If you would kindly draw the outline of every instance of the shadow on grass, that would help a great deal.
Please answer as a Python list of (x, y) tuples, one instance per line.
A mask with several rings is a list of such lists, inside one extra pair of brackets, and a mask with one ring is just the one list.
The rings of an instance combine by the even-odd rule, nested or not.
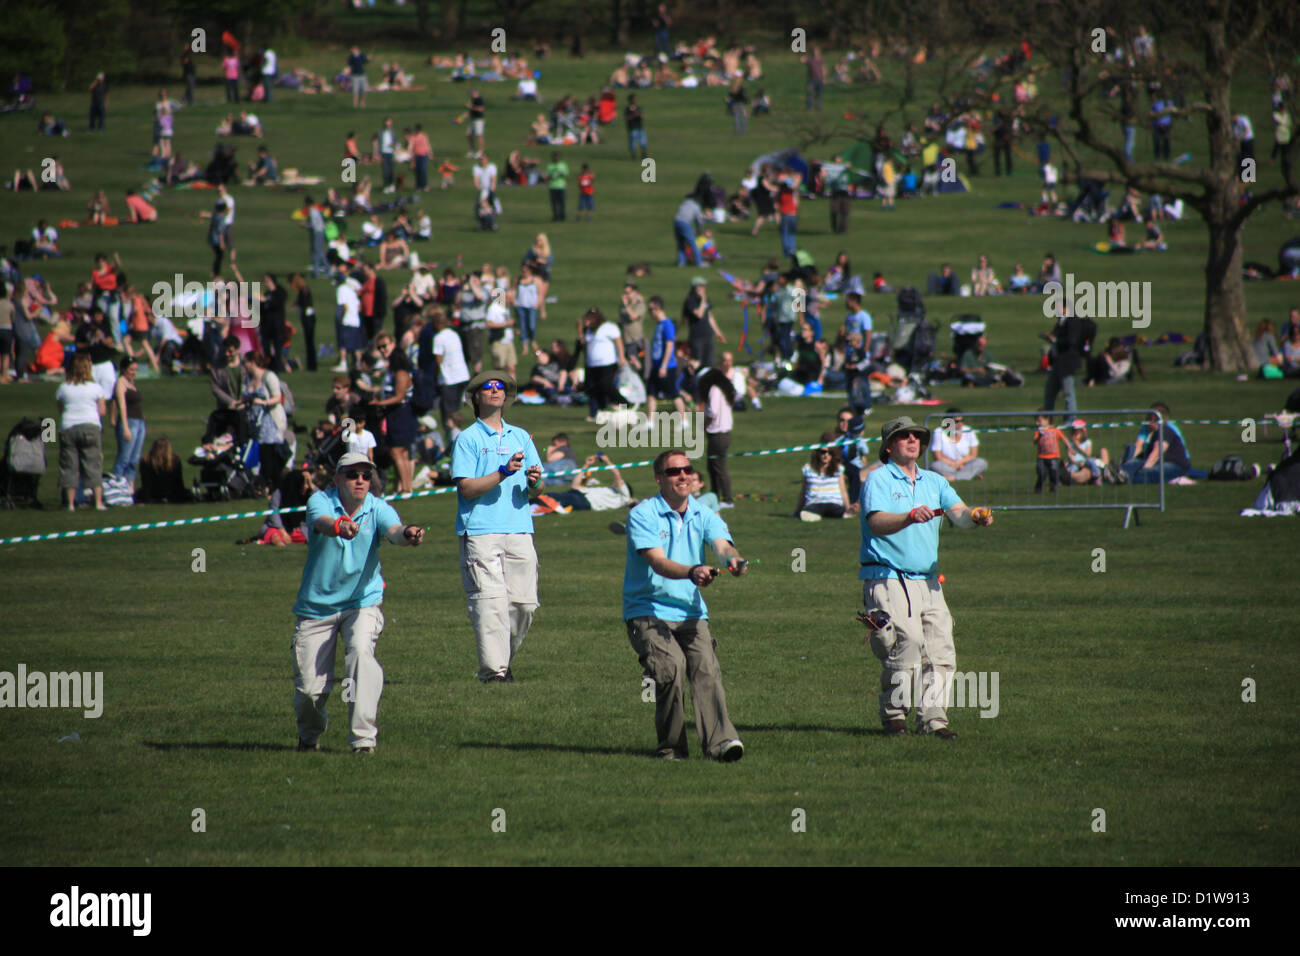
[(164, 752), (183, 751), (205, 751), (209, 750), (278, 752), (287, 751), (296, 751), (296, 744), (273, 744), (227, 741), (170, 743), (153, 741), (145, 741), (144, 745), (148, 748)]
[(800, 732), (820, 732), (845, 734), (855, 736), (884, 736), (884, 729), (871, 729), (864, 727), (836, 727), (820, 725), (798, 725), (794, 724), (776, 725), (749, 725), (737, 724), (737, 730), (743, 733), (748, 731), (757, 732), (777, 731)]
[(553, 751), (592, 755), (631, 756), (653, 758), (653, 752), (642, 749), (604, 747), (590, 747), (543, 743), (503, 743), (470, 741), (459, 743), (460, 748), (496, 749), (525, 752), (544, 751)]

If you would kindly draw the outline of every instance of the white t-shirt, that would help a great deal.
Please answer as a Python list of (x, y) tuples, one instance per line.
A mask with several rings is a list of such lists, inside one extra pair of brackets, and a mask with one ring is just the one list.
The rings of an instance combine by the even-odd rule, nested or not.
[(958, 438), (954, 441), (942, 428), (934, 430), (932, 437), (930, 449), (932, 453), (936, 452), (954, 461), (960, 460), (970, 454), (978, 452), (978, 439), (975, 432), (968, 428), (964, 428)]
[(167, 316), (163, 315), (155, 315), (155, 328), (161, 343), (173, 342), (179, 345), (184, 344), (175, 326)]
[(518, 92), (521, 97), (532, 96), (536, 96), (538, 88), (536, 79), (532, 77), (523, 77), (518, 84)]
[(236, 203), (234, 196), (227, 191), (224, 201), (227, 207), (222, 221), (224, 226), (229, 226), (233, 225), (235, 221)]
[(489, 163), (486, 167), (482, 166), (475, 166), (473, 170), (474, 183), (481, 194), (493, 188), (496, 181), (497, 173), (497, 166), (493, 163)]
[(277, 57), (273, 50), (269, 49), (264, 50), (262, 70), (264, 76), (272, 76), (276, 74), (277, 70)]
[(342, 325), (348, 327), (361, 327), (360, 308), (360, 299), (357, 293), (355, 280), (349, 279), (336, 289), (337, 304), (343, 307), (344, 311), (341, 321)]
[(59, 236), (58, 232), (51, 226), (47, 226), (43, 232), (37, 227), (33, 228), (32, 232), (33, 240), (36, 241), (45, 240), (52, 244), (57, 244)]
[(446, 328), (435, 335), (433, 342), (433, 353), (439, 360), (439, 385), (458, 385), (469, 381), (470, 375), (465, 359), (460, 338), (456, 331), (450, 328)]
[(382, 225), (375, 222), (367, 221), (362, 224), (363, 235), (368, 239), (382, 239), (384, 231)]
[(423, 302), (427, 301), (435, 294), (436, 282), (429, 272), (419, 271), (412, 277), (411, 286), (412, 292)]
[(92, 381), (86, 383), (73, 385), (66, 382), (59, 387), (56, 393), (56, 398), (61, 404), (63, 410), (59, 429), (64, 430), (80, 425), (92, 425), (100, 428), (98, 403), (104, 396), (99, 382)]
[(117, 374), (115, 363), (110, 359), (92, 366), (92, 374), (95, 381), (99, 386), (103, 396), (107, 402), (111, 402), (114, 396)]
[(616, 365), (619, 357), (614, 342), (620, 338), (620, 330), (615, 323), (607, 321), (599, 326), (592, 332), (587, 332), (584, 337), (587, 350), (587, 364), (588, 368)]
[(620, 488), (597, 486), (584, 488), (583, 493), (591, 507), (593, 511), (610, 510), (626, 507), (631, 498), (627, 490), (627, 485), (625, 484)]
[[(489, 326), (495, 323), (505, 323), (510, 321), (511, 317), (510, 311), (504, 303), (504, 296), (494, 296), (487, 309), (486, 320)], [(513, 328), (508, 326), (503, 329), (493, 329), (492, 332), (501, 332), (501, 337), (498, 341), (506, 343), (512, 343), (514, 339), (513, 334)]]
[(365, 455), (377, 447), (377, 440), (372, 432), (359, 427), (354, 431), (348, 444), (348, 453), (359, 453)]

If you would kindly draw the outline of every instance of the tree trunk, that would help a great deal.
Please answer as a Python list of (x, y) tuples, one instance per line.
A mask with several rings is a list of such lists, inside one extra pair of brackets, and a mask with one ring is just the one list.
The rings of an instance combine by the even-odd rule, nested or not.
[(421, 38), (428, 38), (430, 31), (430, 19), (429, 8), (430, 0), (416, 0), (417, 24), (417, 31)]
[(1207, 365), (1214, 370), (1232, 372), (1250, 370), (1258, 367), (1253, 347), (1252, 337), (1247, 326), (1240, 239), (1240, 230), (1229, 225), (1218, 209), (1212, 209), (1207, 221), (1209, 232), (1209, 248), (1206, 265), (1206, 293), (1204, 323)]
[(459, 35), (460, 24), (458, 16), (458, 0), (441, 0), (441, 40), (445, 42), (454, 41)]
[(627, 47), (629, 34), (628, 15), (628, 8), (631, 0), (611, 0), (610, 11), (611, 25), (610, 41), (614, 47)]

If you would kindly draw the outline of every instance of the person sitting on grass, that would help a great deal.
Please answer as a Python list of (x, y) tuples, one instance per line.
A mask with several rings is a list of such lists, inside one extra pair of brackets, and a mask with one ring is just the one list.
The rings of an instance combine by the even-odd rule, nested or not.
[(146, 455), (139, 462), (139, 473), (141, 485), (135, 496), (136, 503), (185, 503), (191, 500), (190, 492), (184, 485), (181, 460), (174, 450), (169, 438), (165, 435), (155, 440)]
[(803, 521), (809, 522), (820, 521), (823, 517), (836, 518), (848, 518), (857, 514), (858, 505), (850, 500), (844, 475), (840, 466), (840, 457), (833, 448), (819, 448), (812, 451), (809, 463), (802, 468), (802, 487), (796, 515)]
[(382, 270), (388, 270), (401, 268), (405, 266), (410, 256), (410, 250), (406, 242), (391, 232), (386, 239), (379, 245), (379, 262), (375, 268)]
[(1139, 244), (1139, 248), (1146, 250), (1159, 251), (1166, 251), (1168, 247), (1164, 241), (1163, 234), (1154, 217), (1150, 217), (1144, 222), (1146, 233), (1144, 240)]
[(1135, 442), (1126, 447), (1120, 467), (1122, 481), (1126, 480), (1135, 484), (1155, 484), (1160, 482), (1160, 460), (1163, 452), (1164, 481), (1177, 484), (1190, 484), (1207, 477), (1206, 472), (1193, 468), (1185, 442), (1176, 425), (1171, 422), (1169, 406), (1157, 401), (1152, 406)]
[(1099, 457), (1094, 457), (1092, 443), (1087, 434), (1087, 425), (1083, 419), (1075, 419), (1069, 423), (1072, 448), (1066, 463), (1070, 483), (1100, 485), (1105, 481), (1114, 481), (1108, 450), (1102, 447)]
[(125, 193), (125, 200), (130, 216), (130, 223), (150, 223), (158, 220), (158, 210), (132, 189), (127, 189)]
[(979, 441), (975, 430), (964, 427), (961, 409), (951, 406), (946, 412), (943, 427), (937, 428), (932, 432), (929, 469), (951, 481), (981, 479), (988, 468), (988, 462), (979, 456)]
[(279, 181), (278, 167), (276, 161), (269, 152), (266, 146), (262, 145), (257, 148), (258, 158), (255, 162), (250, 162), (249, 166), (250, 174), (250, 184), (261, 185), (275, 183)]
[[(550, 497), (563, 507), (576, 511), (594, 511), (623, 509), (634, 503), (630, 486), (624, 482), (618, 470), (603, 452), (585, 458), (584, 469), (573, 477), (568, 490), (548, 493)], [(597, 484), (590, 469), (598, 465), (609, 466), (613, 485), (607, 488)]]

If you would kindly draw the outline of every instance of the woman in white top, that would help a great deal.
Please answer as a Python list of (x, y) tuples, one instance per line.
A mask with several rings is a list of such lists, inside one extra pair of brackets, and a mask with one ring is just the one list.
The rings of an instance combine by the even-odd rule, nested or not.
[(67, 510), (74, 511), (78, 480), (92, 491), (96, 510), (108, 510), (103, 502), (102, 483), (102, 417), (106, 412), (106, 402), (102, 388), (93, 380), (90, 354), (79, 354), (74, 358), (71, 373), (55, 394), (61, 409), (59, 440), (59, 461), (60, 483)]
[(844, 475), (840, 467), (839, 457), (833, 448), (819, 448), (812, 452), (809, 463), (802, 468), (803, 485), (798, 513), (802, 521), (820, 521), (823, 517), (847, 518), (857, 514), (858, 504), (850, 502)]

